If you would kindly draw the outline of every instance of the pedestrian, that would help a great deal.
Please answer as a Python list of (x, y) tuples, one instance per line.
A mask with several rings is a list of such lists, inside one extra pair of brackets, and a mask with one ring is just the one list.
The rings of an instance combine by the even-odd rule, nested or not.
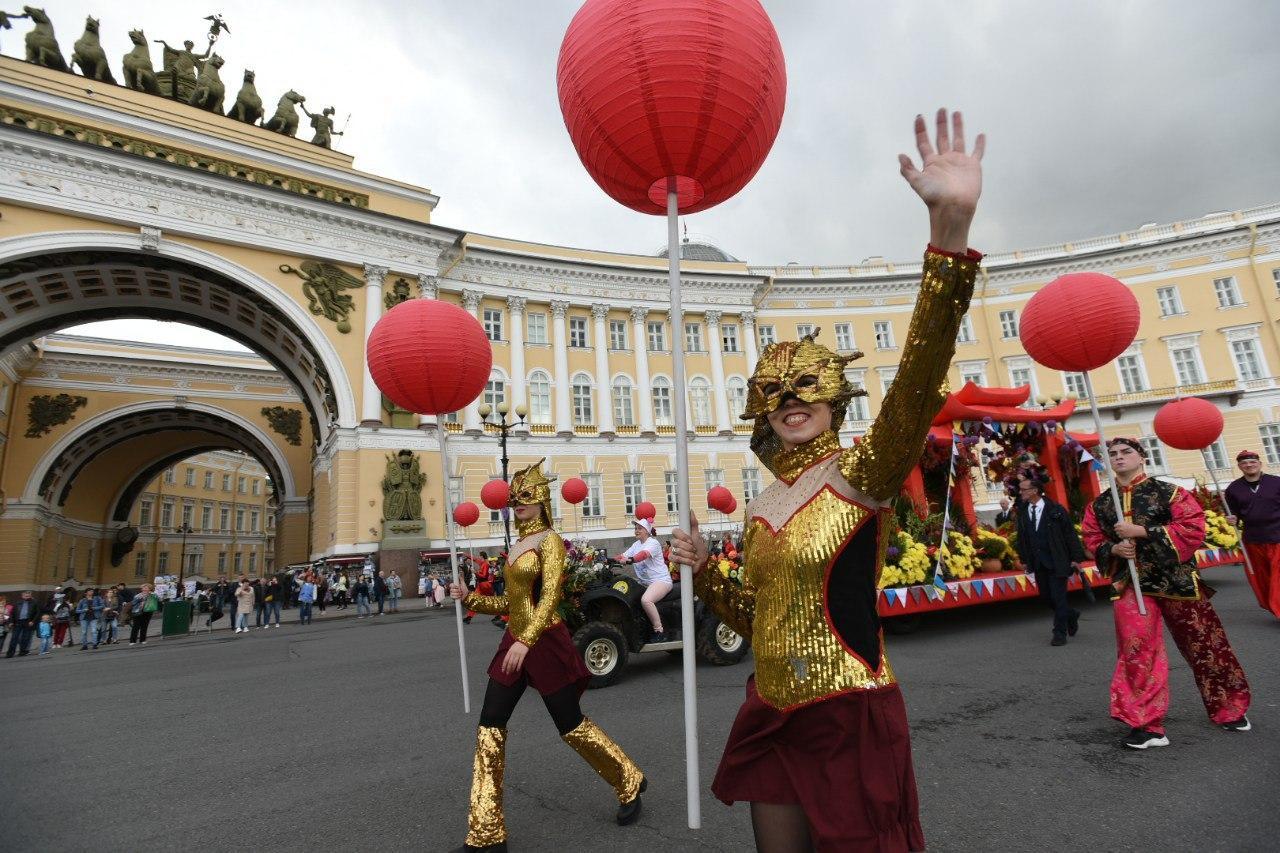
[(425, 574), (420, 574), (418, 581), (418, 596), (424, 599), (425, 606), (429, 607), (431, 603), (429, 590), (430, 582), (429, 576)]
[[(494, 591), (490, 571), (490, 565), (485, 556), (483, 550), (479, 561), (472, 560), (474, 584), (467, 578), (465, 582), (480, 596), (494, 596)], [(462, 622), (469, 624), (476, 614), (474, 610), (468, 610)]]
[(1086, 556), (1067, 509), (1044, 494), (1049, 477), (1046, 469), (1038, 465), (1028, 465), (1018, 470), (1016, 478), (1020, 506), (1016, 516), (1016, 549), (1027, 572), (1034, 575), (1040, 599), (1054, 612), (1051, 646), (1064, 646), (1068, 636), (1075, 636), (1078, 630), (1080, 612), (1068, 606), (1067, 583)]
[(369, 585), (364, 576), (358, 576), (352, 587), (352, 595), (355, 601), (358, 619), (362, 619), (371, 612), (369, 597)]
[(250, 584), (254, 592), (254, 599), (255, 627), (260, 628), (264, 628), (267, 620), (267, 608), (265, 600), (265, 592), (263, 580), (259, 578), (254, 578)]
[(103, 644), (112, 644), (117, 642), (119, 625), (119, 616), (122, 605), (118, 596), (118, 588), (112, 587), (107, 589), (105, 596), (103, 596), (104, 604), (100, 629)]
[(348, 596), (349, 582), (346, 574), (342, 572), (336, 573), (333, 585), (334, 595), (334, 600), (339, 610), (344, 610), (348, 608)]
[(234, 612), (238, 614), (233, 621), (236, 633), (249, 632), (248, 622), (249, 614), (253, 611), (255, 603), (255, 591), (247, 578), (242, 577), (235, 593), (235, 600), (236, 606)]
[(144, 583), (131, 602), (131, 629), (129, 645), (146, 644), (149, 625), (153, 616), (160, 608), (160, 602), (158, 597), (154, 592), (154, 585)]
[(273, 625), (277, 628), (280, 626), (281, 610), (281, 600), (284, 593), (277, 577), (272, 576), (267, 581), (263, 589), (264, 612), (263, 629)]
[(8, 607), (10, 635), (6, 658), (13, 658), (16, 652), (19, 656), (26, 656), (40, 618), (39, 607), (30, 590), (21, 592), (19, 600)]
[(329, 593), (329, 583), (328, 579), (325, 575), (321, 574), (317, 579), (316, 603), (320, 613), (324, 615), (326, 607), (326, 598)]
[(1229, 513), (1228, 520), (1231, 524), (1243, 523), (1243, 542), (1252, 570), (1247, 576), (1259, 605), (1280, 619), (1280, 477), (1263, 473), (1261, 459), (1255, 451), (1244, 450), (1237, 454), (1236, 461), (1243, 475), (1227, 486), (1225, 497)]
[(1000, 510), (996, 513), (994, 521), (996, 527), (1000, 527), (1015, 519), (1011, 507), (1009, 497), (1001, 497), (999, 502)]
[(384, 571), (379, 571), (374, 575), (373, 586), (373, 595), (377, 605), (377, 615), (383, 615), (388, 589), (386, 582)]
[(444, 581), (437, 575), (433, 575), (435, 582), (435, 587), (433, 593), (434, 603), (437, 608), (443, 608), (447, 590)]
[[(1119, 594), (1113, 604), (1118, 658), (1111, 684), (1111, 717), (1132, 727), (1122, 745), (1138, 750), (1169, 745), (1164, 725), (1169, 699), (1168, 664), (1162, 622), (1168, 627), (1180, 652), (1189, 664), (1210, 719), (1226, 731), (1244, 732), (1252, 728), (1246, 715), (1251, 699), (1248, 683), (1209, 597), (1213, 591), (1202, 582), (1195, 567), (1195, 554), (1205, 539), (1205, 513), (1194, 497), (1184, 488), (1145, 475), (1146, 450), (1137, 439), (1122, 437), (1107, 441), (1108, 456), (1122, 503), (1118, 513), (1110, 491), (1104, 492), (1089, 505), (1083, 523), (1085, 547), (1093, 552), (1098, 568), (1108, 570)], [(1127, 561), (1135, 560), (1147, 614), (1139, 614)]]
[(55, 648), (60, 648), (67, 644), (74, 644), (74, 637), (68, 637), (70, 631), (73, 613), (72, 607), (64, 593), (58, 592), (55, 596), (52, 612), (54, 619), (54, 640), (53, 644)]
[(53, 618), (51, 613), (46, 613), (41, 616), (41, 620), (37, 627), (37, 634), (40, 640), (40, 646), (38, 654), (43, 655), (49, 653), (52, 645), (53, 629)]
[(398, 604), (403, 592), (403, 583), (398, 573), (392, 572), (387, 580), (390, 612), (398, 612)]
[(9, 631), (11, 619), (11, 608), (8, 604), (6, 596), (0, 594), (0, 649), (3, 649), (3, 643)]
[(100, 639), (100, 621), (106, 604), (95, 588), (88, 588), (77, 605), (76, 611), (79, 618), (82, 632), (81, 641), (81, 650), (87, 650), (91, 642), (93, 648), (97, 650)]
[(315, 600), (317, 587), (314, 574), (308, 572), (303, 575), (298, 597), (299, 619), (299, 624), (312, 624), (312, 607)]

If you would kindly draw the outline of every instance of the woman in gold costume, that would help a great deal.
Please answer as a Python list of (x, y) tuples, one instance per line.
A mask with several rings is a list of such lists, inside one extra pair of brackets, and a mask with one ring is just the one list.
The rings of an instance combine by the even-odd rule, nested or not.
[(516, 517), (519, 539), (510, 552), (506, 570), (506, 595), (499, 596), (476, 595), (458, 584), (451, 585), (451, 594), (472, 611), (509, 617), (508, 626), (488, 670), (489, 680), (479, 721), (470, 801), (469, 827), (463, 851), (507, 851), (502, 800), (507, 721), (529, 685), (539, 692), (563, 740), (573, 749), (613, 788), (620, 803), (616, 823), (627, 826), (638, 818), (646, 780), (637, 766), (597, 725), (583, 715), (578, 702), (590, 676), (558, 612), (567, 562), (565, 543), (551, 525), (551, 480), (542, 473), (540, 461), (512, 476), (509, 503)]
[(705, 571), (708, 547), (696, 529), (674, 532), (673, 560), (693, 568), (697, 593), (732, 629), (752, 639), (756, 663), (712, 789), (723, 802), (750, 801), (756, 844), (759, 851), (896, 851), (924, 849), (904, 701), (885, 653), (877, 611), (877, 581), (883, 563), (891, 502), (920, 453), (931, 421), (945, 400), (946, 378), (960, 322), (967, 311), (981, 255), (968, 248), (968, 233), (981, 188), (982, 135), (966, 153), (961, 115), (937, 112), (935, 150), (922, 117), (915, 119), (915, 133), (923, 168), (900, 155), (901, 173), (928, 206), (931, 228), (918, 295), (898, 372), (870, 429), (852, 448), (841, 448), (836, 431), (855, 392), (845, 376), (845, 365), (861, 354), (839, 355), (808, 337), (767, 346), (754, 370), (744, 419), (754, 420), (751, 448), (778, 479), (748, 505), (743, 555), (744, 577), (741, 588), (715, 570)]

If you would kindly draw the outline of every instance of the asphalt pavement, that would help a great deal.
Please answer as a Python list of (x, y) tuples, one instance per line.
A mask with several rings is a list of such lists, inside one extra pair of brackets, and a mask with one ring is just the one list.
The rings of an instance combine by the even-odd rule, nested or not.
[[(462, 714), (454, 623), (450, 613), (425, 611), (411, 598), (398, 614), (363, 620), (337, 618), (238, 635), (227, 632), (171, 639), (0, 661), (0, 850), (125, 850), (267, 848), (278, 850), (448, 850), (460, 845), (465, 829), (473, 734), (486, 668), (501, 633), (482, 616), (466, 628), (473, 714)], [(1127, 730), (1107, 717), (1109, 679), (1115, 658), (1110, 604), (1072, 601), (1084, 610), (1080, 634), (1064, 648), (1050, 647), (1050, 614), (1031, 601), (986, 605), (931, 616), (911, 636), (889, 636), (889, 653), (906, 695), (926, 839), (931, 851), (1272, 851), (1280, 834), (1280, 624), (1256, 606), (1239, 568), (1215, 568), (1205, 576), (1220, 592), (1214, 600), (1253, 687), (1252, 732), (1229, 734), (1208, 723), (1187, 667), (1171, 644), (1170, 747), (1137, 753), (1117, 745)], [(686, 828), (679, 658), (658, 653), (634, 659), (618, 685), (585, 694), (582, 707), (635, 757), (651, 781), (638, 825), (617, 828), (612, 793), (560, 739), (535, 693), (528, 693), (511, 721), (506, 786), (511, 851), (739, 851), (752, 849), (747, 806), (725, 807), (706, 792), (752, 665), (698, 668), (702, 830)]]

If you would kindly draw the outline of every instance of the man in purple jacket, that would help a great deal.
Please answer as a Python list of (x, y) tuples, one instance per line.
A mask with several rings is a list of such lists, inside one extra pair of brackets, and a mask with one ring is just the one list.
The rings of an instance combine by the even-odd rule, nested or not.
[(1243, 476), (1233, 481), (1225, 491), (1225, 500), (1230, 514), (1227, 519), (1234, 524), (1243, 523), (1243, 541), (1253, 572), (1248, 578), (1260, 606), (1280, 619), (1280, 477), (1263, 473), (1259, 454), (1245, 449), (1237, 455), (1236, 460)]

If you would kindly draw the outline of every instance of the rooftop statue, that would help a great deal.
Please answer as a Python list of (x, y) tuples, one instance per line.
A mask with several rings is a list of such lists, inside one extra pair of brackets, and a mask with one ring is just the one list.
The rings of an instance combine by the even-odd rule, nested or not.
[(61, 53), (50, 19), (44, 10), (30, 6), (24, 6), (23, 10), (36, 26), (25, 36), (26, 61), (56, 70), (71, 71)]
[(255, 72), (251, 70), (244, 70), (243, 84), (231, 109), (227, 112), (227, 116), (240, 121), (255, 125), (261, 120), (264, 115), (262, 101), (256, 89), (255, 82)]
[(21, 19), (25, 19), (29, 16), (25, 14), (10, 13), (0, 10), (0, 31), (7, 30), (12, 28), (12, 21)]
[(219, 70), (225, 62), (218, 54), (213, 54), (211, 58), (204, 64), (197, 80), (196, 85), (189, 102), (196, 107), (221, 114), (223, 110), (225, 87), (219, 75)]
[(72, 66), (79, 66), (81, 73), (87, 78), (101, 82), (117, 84), (107, 62), (107, 58), (99, 40), (99, 20), (90, 16), (86, 18), (84, 34), (75, 42), (71, 62)]
[(310, 120), (311, 127), (315, 129), (315, 134), (311, 142), (327, 149), (332, 148), (332, 135), (343, 135), (344, 131), (333, 131), (334, 121), (329, 117), (337, 111), (331, 106), (324, 109), (320, 115), (309, 113), (300, 101), (299, 105)]
[(290, 89), (280, 98), (274, 116), (263, 125), (266, 129), (289, 136), (295, 136), (298, 128), (299, 118), (294, 107), (305, 102), (305, 97)]
[(125, 86), (131, 89), (159, 95), (160, 91), (157, 75), (154, 69), (145, 35), (142, 30), (133, 30), (128, 34), (134, 46), (130, 53), (125, 55), (122, 62)]
[(194, 42), (190, 40), (184, 41), (182, 49), (174, 48), (161, 38), (153, 41), (163, 46), (163, 71), (158, 74), (161, 94), (165, 96), (189, 102), (196, 86), (197, 75), (203, 68), (204, 63), (212, 53), (214, 39), (210, 39), (206, 52), (198, 55), (194, 53)]

